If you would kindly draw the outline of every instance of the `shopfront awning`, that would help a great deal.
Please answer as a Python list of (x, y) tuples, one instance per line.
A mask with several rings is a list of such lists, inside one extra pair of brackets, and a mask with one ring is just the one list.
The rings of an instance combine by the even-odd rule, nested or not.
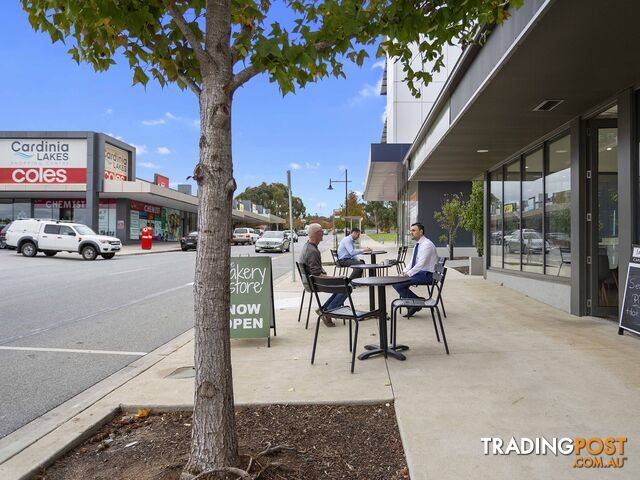
[(145, 203), (193, 213), (197, 213), (198, 207), (198, 198), (175, 190), (159, 186), (149, 182), (139, 180), (133, 181), (126, 181), (104, 180), (103, 190), (100, 194), (100, 198), (125, 198)]
[[(614, 9), (608, 2), (592, 0), (564, 0), (547, 3), (536, 1), (527, 3), (489, 37), (487, 43), (465, 60), (466, 51), (436, 105), (429, 115), (408, 155), (415, 161), (414, 170), (410, 172), (409, 181), (463, 181), (475, 178), (497, 163), (515, 154), (539, 139), (640, 80), (640, 53), (637, 30), (638, 7), (636, 2), (617, 2)], [(431, 149), (427, 140), (425, 153), (420, 156), (419, 152), (430, 132), (435, 131), (443, 112), (448, 111), (448, 122), (442, 135), (437, 135)], [(562, 100), (560, 104), (548, 111), (534, 110), (546, 100)]]
[(365, 188), (363, 196), (366, 201), (396, 201), (398, 193), (398, 183), (402, 174), (402, 161), (411, 144), (393, 144), (382, 143), (378, 144), (371, 144)]

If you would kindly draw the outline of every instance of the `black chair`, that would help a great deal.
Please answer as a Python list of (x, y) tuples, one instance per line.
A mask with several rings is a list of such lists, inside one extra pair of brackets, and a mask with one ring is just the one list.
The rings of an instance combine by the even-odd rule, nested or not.
[[(358, 311), (355, 309), (351, 295), (351, 289), (349, 285), (349, 279), (344, 277), (327, 277), (311, 275), (309, 278), (312, 291), (317, 301), (321, 314), (318, 316), (313, 345), (311, 364), (315, 363), (314, 362), (321, 315), (328, 315), (334, 318), (341, 319), (349, 321), (349, 349), (352, 353), (351, 366), (351, 372), (353, 374), (356, 354), (359, 326), (359, 322), (366, 319), (379, 317), (381, 313), (379, 309), (371, 311)], [(319, 297), (318, 293), (339, 294), (346, 294), (347, 296), (349, 305), (329, 310), (325, 309)], [(352, 323), (355, 322), (355, 336), (352, 332)]]
[(560, 276), (561, 271), (563, 266), (566, 265), (571, 265), (571, 250), (570, 248), (566, 248), (560, 247), (559, 249), (561, 261), (560, 265), (558, 269), (557, 276)]
[(394, 348), (396, 348), (397, 334), (397, 313), (402, 308), (428, 308), (431, 312), (433, 324), (436, 335), (437, 341), (440, 342), (440, 336), (439, 336), (434, 313), (436, 311), (445, 348), (447, 354), (449, 354), (449, 350), (439, 308), (438, 306), (441, 300), (441, 285), (443, 285), (446, 274), (447, 268), (442, 266), (442, 272), (437, 271), (433, 273), (434, 281), (434, 290), (438, 291), (434, 300), (432, 293), (428, 298), (402, 298), (394, 300), (391, 305), (392, 310), (391, 327), (391, 340)]
[(311, 287), (309, 280), (309, 274), (306, 265), (296, 262), (296, 266), (303, 286), (303, 290), (299, 313), (298, 320), (299, 323), (301, 319), (301, 315), (305, 299), (305, 294), (308, 293), (309, 295), (309, 302), (306, 322), (305, 329), (308, 329), (310, 314), (311, 307), (313, 298)]
[(388, 267), (395, 266), (399, 276), (401, 274), (404, 267), (405, 266), (404, 261), (408, 246), (399, 246), (396, 259), (389, 260), (384, 263), (387, 267), (385, 270), (385, 275), (389, 274), (388, 273)]
[(336, 276), (336, 270), (339, 277), (347, 274), (348, 272), (348, 267), (343, 267), (338, 264), (338, 254), (337, 250), (333, 249), (330, 249), (330, 253), (331, 253), (334, 266), (333, 276)]

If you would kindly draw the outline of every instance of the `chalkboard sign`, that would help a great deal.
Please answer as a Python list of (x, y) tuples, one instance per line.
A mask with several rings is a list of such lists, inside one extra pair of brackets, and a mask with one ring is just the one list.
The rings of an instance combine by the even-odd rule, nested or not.
[(625, 329), (640, 335), (640, 245), (633, 245), (631, 260), (628, 267), (624, 293), (624, 298), (620, 314), (619, 332), (621, 335)]
[(270, 257), (232, 257), (230, 276), (231, 285), (230, 324), (231, 338), (255, 338), (266, 337), (270, 345), (270, 329), (274, 328), (275, 335), (275, 318), (274, 311), (272, 265)]

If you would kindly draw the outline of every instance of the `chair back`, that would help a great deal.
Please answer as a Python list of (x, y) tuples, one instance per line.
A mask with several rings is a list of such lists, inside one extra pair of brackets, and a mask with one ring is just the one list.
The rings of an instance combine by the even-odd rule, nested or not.
[(437, 264), (441, 264), (443, 267), (446, 263), (447, 259), (447, 257), (438, 257), (438, 259)]
[(403, 251), (404, 247), (402, 246), (400, 246), (397, 252), (396, 263), (400, 263), (402, 260), (403, 255)]
[(303, 286), (305, 291), (311, 293), (311, 285), (309, 279), (309, 273), (306, 264), (302, 264), (296, 261), (296, 266)]
[(349, 279), (346, 277), (334, 277), (310, 275), (309, 278), (312, 290), (316, 298), (319, 307), (321, 311), (325, 312), (323, 305), (317, 293), (339, 294), (343, 294), (347, 296), (349, 300), (350, 307), (354, 316), (356, 315), (355, 308), (351, 298), (351, 289), (349, 285)]
[(437, 290), (436, 305), (440, 300), (440, 299), (444, 285), (444, 283), (446, 276), (447, 268), (443, 266), (436, 265), (436, 270), (433, 274), (433, 284)]
[(406, 245), (402, 247), (402, 256), (401, 261), (404, 262), (405, 262), (408, 250), (408, 245)]
[(338, 255), (338, 254), (337, 250), (333, 249), (330, 249), (330, 251), (332, 258), (334, 264), (337, 265)]

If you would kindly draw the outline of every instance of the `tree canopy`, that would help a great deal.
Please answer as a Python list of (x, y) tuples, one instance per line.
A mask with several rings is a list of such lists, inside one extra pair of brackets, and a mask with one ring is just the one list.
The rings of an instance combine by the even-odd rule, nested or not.
[[(263, 182), (255, 187), (248, 187), (236, 197), (240, 200), (249, 200), (256, 204), (261, 205), (266, 208), (270, 209), (271, 213), (286, 219), (288, 224), (289, 218), (288, 187), (282, 183), (269, 183)], [(306, 208), (301, 198), (293, 195), (292, 202), (293, 216), (294, 220), (301, 220), (306, 214)]]

